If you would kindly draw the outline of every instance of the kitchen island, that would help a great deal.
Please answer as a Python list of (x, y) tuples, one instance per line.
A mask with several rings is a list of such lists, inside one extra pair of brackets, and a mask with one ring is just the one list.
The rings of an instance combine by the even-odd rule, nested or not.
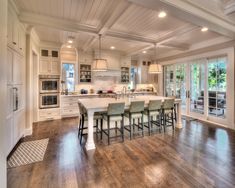
[[(114, 103), (125, 102), (125, 108), (128, 109), (130, 105), (131, 101), (145, 101), (145, 106), (147, 107), (150, 100), (162, 100), (162, 102), (166, 99), (168, 99), (168, 97), (158, 96), (153, 95), (150, 95), (146, 96), (137, 96), (133, 98), (126, 98), (128, 97), (118, 99), (112, 98), (93, 98), (79, 99), (79, 102), (84, 106), (87, 111), (88, 117), (88, 135), (86, 145), (86, 149), (89, 150), (95, 149), (95, 145), (93, 135), (93, 129), (94, 121), (93, 123), (94, 113), (97, 112), (103, 112), (107, 111), (108, 105), (110, 103)], [(177, 107), (177, 117), (176, 128), (182, 128), (181, 115), (181, 99), (177, 99), (176, 98), (175, 103)]]

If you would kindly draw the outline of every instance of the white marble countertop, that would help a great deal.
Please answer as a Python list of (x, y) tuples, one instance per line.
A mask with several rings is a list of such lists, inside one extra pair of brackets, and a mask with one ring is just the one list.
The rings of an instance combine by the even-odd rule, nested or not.
[[(92, 109), (96, 109), (96, 111), (102, 111), (107, 109), (109, 103), (116, 103), (125, 102), (125, 107), (128, 108), (132, 100), (133, 101), (145, 101), (145, 105), (147, 106), (149, 102), (149, 100), (160, 100), (164, 101), (164, 100), (169, 98), (167, 97), (153, 95), (147, 95), (143, 96), (137, 96), (133, 98), (126, 98), (128, 97), (118, 99), (112, 98), (97, 98), (83, 99), (79, 99), (79, 100), (87, 110)], [(180, 99), (175, 99), (176, 103), (178, 103), (182, 100)]]

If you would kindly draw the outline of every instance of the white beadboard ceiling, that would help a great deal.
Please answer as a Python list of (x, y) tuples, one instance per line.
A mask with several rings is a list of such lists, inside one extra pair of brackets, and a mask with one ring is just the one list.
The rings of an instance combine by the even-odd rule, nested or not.
[[(127, 0), (13, 0), (19, 9), (20, 13), (30, 13), (39, 16), (48, 16), (57, 19), (72, 22), (76, 25), (81, 25), (85, 27), (93, 28), (97, 33), (103, 33), (102, 42), (102, 49), (110, 49), (110, 46), (115, 46), (116, 50), (121, 51), (127, 54), (135, 54), (142, 53), (143, 49), (147, 49), (149, 54), (153, 52), (152, 48), (154, 43), (160, 41), (161, 43), (158, 51), (162, 54), (171, 52), (180, 52), (180, 50), (186, 50), (191, 46), (197, 43), (220, 37), (221, 35), (214, 32), (210, 31), (204, 33), (200, 31), (200, 26), (190, 23), (175, 17), (166, 9), (167, 16), (164, 18), (159, 18), (158, 15), (159, 11), (166, 10), (160, 6), (156, 9), (151, 9), (132, 3)], [(73, 36), (75, 39), (75, 46), (79, 49), (98, 49), (98, 37), (90, 32), (70, 32), (72, 29), (64, 27), (63, 30), (57, 28), (49, 27), (38, 24), (35, 21), (35, 30), (41, 41), (52, 42), (65, 44), (69, 36)], [(212, 0), (218, 2), (214, 6), (218, 7), (222, 3), (218, 0)], [(204, 2), (201, 0), (196, 0), (200, 6)]]

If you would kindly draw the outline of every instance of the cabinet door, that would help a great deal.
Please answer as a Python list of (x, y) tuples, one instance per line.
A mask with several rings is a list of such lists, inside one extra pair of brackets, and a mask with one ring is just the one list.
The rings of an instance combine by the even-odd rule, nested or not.
[(13, 116), (8, 116), (6, 119), (6, 140), (7, 138), (6, 143), (6, 147), (5, 145), (7, 154), (8, 155), (13, 148), (14, 147), (14, 143), (13, 132), (14, 131), (13, 128)]
[(14, 122), (13, 126), (14, 124), (13, 129), (14, 129), (13, 132), (14, 133), (13, 136), (14, 139), (13, 140), (15, 145), (23, 135), (25, 126), (25, 111), (26, 110), (22, 109), (21, 110), (14, 112), (14, 121), (12, 122)]
[(14, 52), (12, 50), (8, 49), (7, 64), (7, 84), (12, 84), (13, 82), (13, 62)]
[(11, 13), (9, 11), (8, 14), (8, 24), (7, 22), (8, 26), (7, 29), (7, 33), (8, 45), (13, 46), (13, 17)]
[(24, 31), (23, 28), (19, 28), (19, 51), (23, 54), (25, 54), (26, 40), (26, 36)]
[(41, 60), (40, 63), (40, 74), (48, 74), (50, 70), (50, 61), (45, 59), (46, 60)]
[(17, 51), (19, 48), (19, 23), (18, 19), (16, 15), (13, 15), (13, 41), (12, 39), (14, 47)]
[(16, 84), (23, 84), (24, 70), (23, 58), (18, 54), (16, 53), (14, 53), (13, 60), (13, 83)]
[(51, 61), (51, 74), (56, 74), (56, 75), (60, 74), (60, 65), (59, 61)]
[(8, 86), (7, 89), (7, 106), (6, 123), (6, 133), (7, 137), (5, 138), (7, 138), (6, 147), (7, 154), (9, 154), (9, 153), (12, 149), (14, 145), (13, 140), (13, 90), (12, 86)]

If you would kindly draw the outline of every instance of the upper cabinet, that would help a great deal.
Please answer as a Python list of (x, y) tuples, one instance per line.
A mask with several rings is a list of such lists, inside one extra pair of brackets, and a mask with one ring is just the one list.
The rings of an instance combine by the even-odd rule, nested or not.
[(13, 49), (19, 53), (23, 55), (25, 54), (26, 46), (26, 36), (25, 32), (24, 27), (19, 21), (16, 14), (10, 9), (9, 8), (8, 19), (8, 31), (7, 36), (8, 42), (8, 46)]
[(7, 82), (8, 86), (10, 84), (23, 84), (24, 82), (25, 70), (24, 59), (20, 54), (16, 53), (10, 48), (8, 48), (8, 57), (7, 55), (8, 61), (7, 61), (8, 63)]
[(40, 51), (40, 65), (39, 72), (40, 74), (49, 75), (59, 75), (60, 73), (60, 60), (59, 49), (54, 49), (42, 48)]

